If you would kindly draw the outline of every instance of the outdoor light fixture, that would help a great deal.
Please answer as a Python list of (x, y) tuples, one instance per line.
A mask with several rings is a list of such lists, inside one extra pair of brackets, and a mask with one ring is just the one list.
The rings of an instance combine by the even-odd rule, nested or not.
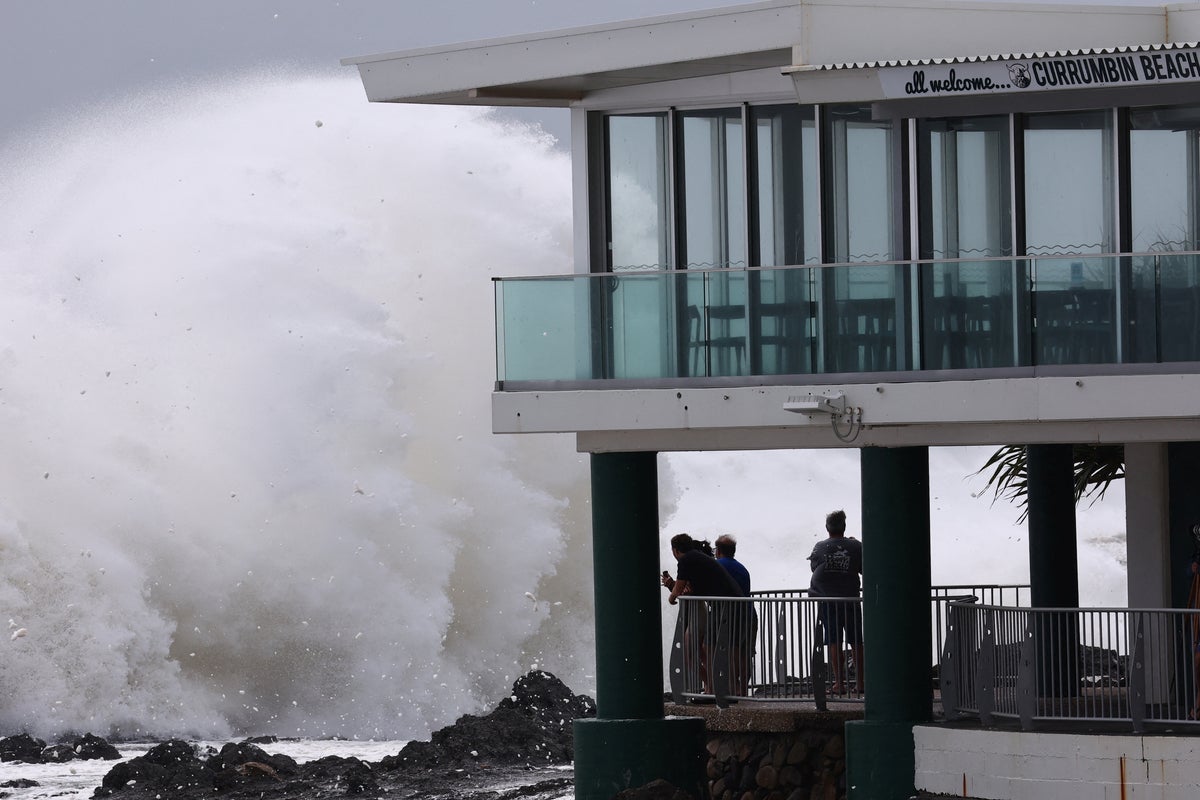
[(783, 405), (785, 411), (810, 415), (820, 414), (839, 415), (844, 414), (846, 410), (845, 394), (836, 393), (829, 395), (812, 394), (789, 397)]
[[(806, 395), (789, 397), (783, 405), (785, 411), (806, 415), (811, 422), (817, 415), (828, 415), (834, 435), (843, 442), (851, 443), (857, 439), (863, 428), (861, 407), (848, 406), (844, 393), (838, 392), (826, 395), (810, 393)], [(847, 426), (844, 432), (839, 428), (839, 422)]]

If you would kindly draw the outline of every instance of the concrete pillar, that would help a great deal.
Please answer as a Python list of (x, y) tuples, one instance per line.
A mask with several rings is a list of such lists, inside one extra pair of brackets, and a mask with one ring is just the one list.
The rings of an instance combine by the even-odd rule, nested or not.
[[(1171, 606), (1171, 571), (1170, 543), (1168, 533), (1167, 446), (1160, 443), (1125, 444), (1125, 476), (1127, 559), (1127, 605), (1131, 608), (1166, 608)], [(1173, 664), (1165, 670), (1150, 670), (1146, 677), (1146, 702), (1154, 704), (1166, 702), (1170, 699), (1171, 687), (1175, 682)], [(1147, 652), (1167, 653), (1172, 651), (1173, 637), (1169, 628), (1146, 621), (1142, 624)]]
[(575, 796), (580, 800), (608, 800), (619, 791), (662, 778), (697, 796), (707, 796), (705, 769), (705, 728), (702, 718), (664, 720), (658, 537), (657, 453), (650, 452), (593, 454), (591, 458), (593, 537), (593, 565), (595, 581), (597, 719), (575, 720)]
[(931, 570), (930, 561), (928, 455), (927, 447), (882, 448), (868, 447), (861, 450), (863, 565), (864, 656), (867, 696), (864, 720), (846, 724), (848, 787), (848, 800), (906, 800), (914, 793), (913, 725), (932, 719), (932, 688), (931, 669), (932, 633), (929, 625)]
[(1160, 443), (1125, 444), (1125, 479), (1127, 550), (1127, 585), (1128, 606), (1132, 608), (1165, 608), (1171, 605), (1170, 576), (1170, 555), (1168, 531), (1167, 446)]

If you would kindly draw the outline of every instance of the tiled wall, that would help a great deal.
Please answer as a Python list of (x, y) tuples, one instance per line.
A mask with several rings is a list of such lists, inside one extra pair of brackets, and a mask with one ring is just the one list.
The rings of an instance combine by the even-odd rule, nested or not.
[(988, 800), (1192, 800), (1200, 796), (1200, 738), (1171, 735), (1088, 735), (964, 729), (944, 726), (915, 726), (914, 731), (915, 753), (915, 785), (920, 790)]

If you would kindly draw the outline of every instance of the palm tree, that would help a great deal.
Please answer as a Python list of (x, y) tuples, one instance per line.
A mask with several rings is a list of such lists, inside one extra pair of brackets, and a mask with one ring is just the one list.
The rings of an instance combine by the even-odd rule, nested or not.
[[(1074, 491), (1076, 504), (1085, 497), (1093, 497), (1092, 502), (1101, 499), (1112, 482), (1125, 478), (1123, 445), (1073, 444), (1074, 468)], [(1025, 445), (1007, 445), (996, 450), (988, 460), (975, 474), (983, 473), (992, 469), (986, 485), (993, 490), (994, 500), (1004, 498), (1016, 503), (1023, 509), (1018, 522), (1024, 522), (1028, 514), (1027, 451)]]

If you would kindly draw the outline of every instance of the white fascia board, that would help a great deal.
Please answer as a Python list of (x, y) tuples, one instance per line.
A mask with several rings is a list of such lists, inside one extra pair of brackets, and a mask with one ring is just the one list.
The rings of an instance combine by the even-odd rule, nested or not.
[(1167, 14), (1164, 6), (1137, 6), (962, 2), (951, 0), (892, 0), (888, 2), (847, 2), (843, 0), (803, 0), (802, 34), (792, 60), (795, 66), (911, 59), (953, 58), (1076, 48), (1165, 43), (1167, 39)]
[(1183, 42), (1200, 41), (1200, 4), (1194, 2), (1186, 4), (1170, 5), (1166, 6), (1167, 20), (1167, 42)]
[(745, 429), (704, 429), (585, 432), (576, 433), (576, 450), (585, 453), (647, 451), (664, 452), (736, 451), (792, 449), (841, 449), (866, 447), (949, 446), (999, 446), (1013, 444), (1091, 443), (1158, 443), (1176, 441), (1200, 441), (1200, 420), (1178, 421), (1117, 421), (1091, 423), (1073, 422), (1017, 425), (994, 423), (932, 428), (925, 426), (868, 427), (848, 441), (839, 440), (833, 433), (829, 421), (820, 425)]
[(806, 395), (843, 395), (848, 406), (860, 408), (863, 429), (854, 446), (873, 443), (987, 443), (993, 435), (1009, 441), (1042, 441), (1049, 431), (1073, 437), (1066, 441), (1126, 441), (1106, 438), (1118, 431), (1136, 441), (1146, 436), (1173, 435), (1182, 440), (1200, 434), (1200, 374), (1047, 377), (898, 383), (697, 388), (532, 391), (494, 393), (492, 399), (494, 433), (573, 432), (600, 438), (614, 433), (635, 441), (640, 432), (661, 438), (671, 432), (721, 437), (748, 445), (789, 430), (792, 439), (810, 442), (809, 446), (840, 446), (830, 427), (828, 415), (797, 414), (784, 409), (789, 399)]
[(633, 86), (601, 90), (589, 93), (587, 97), (572, 105), (589, 110), (609, 110), (632, 111), (647, 109), (681, 108), (771, 102), (796, 102), (794, 83), (779, 67), (703, 77), (643, 84)]
[(793, 81), (793, 93), (800, 104), (837, 103), (878, 100), (884, 96), (878, 74), (878, 70), (869, 68), (820, 71), (807, 71), (802, 66), (787, 71)]
[(797, 0), (772, 0), (760, 3), (560, 31), (346, 59), (341, 63), (358, 67), (370, 101), (420, 102), (426, 97), (471, 99), (471, 91), (489, 89), (502, 97), (507, 86), (515, 93), (538, 90), (528, 85), (546, 81), (557, 82), (546, 91), (584, 94), (593, 83), (605, 85), (605, 73), (627, 73), (616, 80), (637, 82), (631, 71), (646, 69), (654, 71), (647, 77), (662, 79), (673, 77), (667, 65), (789, 48), (799, 40), (800, 9)]

